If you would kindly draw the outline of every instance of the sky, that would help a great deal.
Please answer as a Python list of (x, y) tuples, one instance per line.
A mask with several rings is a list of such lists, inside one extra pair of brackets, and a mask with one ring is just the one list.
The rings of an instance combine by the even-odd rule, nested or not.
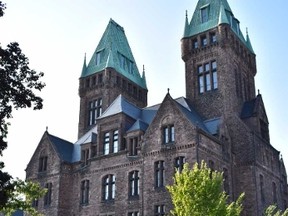
[[(10, 42), (18, 41), (24, 54), (30, 59), (30, 68), (46, 73), (43, 79), (47, 86), (39, 94), (44, 100), (44, 108), (39, 111), (25, 109), (13, 111), (13, 117), (10, 121), (8, 139), (8, 149), (4, 150), (2, 159), (5, 163), (5, 169), (14, 177), (25, 179), (25, 169), (47, 127), (49, 133), (67, 140), (73, 143), (77, 141), (77, 132), (80, 100), (78, 94), (78, 84), (85, 53), (89, 61), (111, 17), (124, 28), (140, 73), (144, 64), (148, 90), (148, 105), (153, 105), (162, 101), (169, 87), (171, 96), (175, 98), (185, 95), (185, 86), (184, 63), (181, 58), (181, 46), (180, 41), (183, 35), (186, 9), (190, 21), (196, 5), (197, 0), (87, 0), (83, 1), (69, 0), (24, 0), (3, 0), (7, 5), (4, 17), (0, 18), (0, 42), (3, 48)], [(288, 42), (287, 14), (288, 0), (265, 1), (261, 0), (228, 0), (235, 17), (239, 19), (241, 29), (244, 34), (247, 26), (249, 35), (256, 57), (257, 64), (256, 87), (262, 95), (268, 117), (271, 143), (282, 155), (288, 171), (288, 109), (288, 92), (287, 88), (288, 78)]]

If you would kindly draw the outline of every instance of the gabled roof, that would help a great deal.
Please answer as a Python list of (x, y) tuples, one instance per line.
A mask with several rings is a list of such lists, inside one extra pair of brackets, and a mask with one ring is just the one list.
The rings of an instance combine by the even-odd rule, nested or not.
[(124, 76), (136, 84), (140, 86), (145, 89), (147, 89), (145, 77), (144, 73), (141, 78), (135, 61), (127, 39), (123, 28), (113, 20), (111, 18), (107, 27), (87, 67), (86, 66), (86, 59), (84, 62), (81, 77), (85, 77), (102, 71), (106, 68), (113, 68), (120, 74)]
[(260, 113), (259, 114), (260, 108), (265, 113), (261, 114), (265, 116), (259, 116), (260, 118), (264, 118), (268, 123), (268, 120), (265, 109), (261, 94), (258, 94), (257, 97), (252, 100), (245, 102), (242, 108), (242, 110), (240, 116), (243, 119), (247, 118), (254, 117), (258, 116)]
[[(251, 52), (254, 53), (249, 37), (246, 41), (241, 31), (238, 19), (234, 15), (227, 1), (228, 0), (199, 0), (198, 2), (190, 23), (189, 23), (187, 19), (187, 15), (186, 15), (184, 35), (184, 38), (193, 36), (203, 32), (207, 31), (216, 27), (222, 24), (229, 24), (231, 28), (235, 33), (238, 37)], [(205, 8), (207, 9), (208, 17), (208, 21), (202, 21), (202, 13)]]
[(65, 140), (50, 134), (47, 131), (47, 134), (48, 138), (53, 146), (54, 146), (57, 153), (62, 161), (71, 162), (72, 162), (73, 154), (74, 144)]

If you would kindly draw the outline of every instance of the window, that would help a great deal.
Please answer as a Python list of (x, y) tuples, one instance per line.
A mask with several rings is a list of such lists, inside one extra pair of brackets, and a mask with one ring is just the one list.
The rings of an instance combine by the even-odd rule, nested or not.
[(277, 202), (277, 192), (276, 183), (274, 182), (272, 182), (272, 191), (273, 203), (276, 204)]
[(269, 133), (268, 124), (264, 121), (261, 119), (260, 120), (260, 125), (261, 137), (267, 141), (269, 141)]
[(113, 153), (117, 153), (119, 150), (118, 134), (118, 130), (115, 130), (113, 133)]
[(104, 155), (106, 155), (110, 153), (110, 133), (108, 132), (107, 131), (104, 135)]
[(217, 42), (216, 33), (214, 32), (212, 33), (210, 33), (210, 43), (213, 44)]
[[(106, 155), (110, 154), (111, 153), (115, 153), (119, 152), (120, 148), (119, 143), (119, 132), (118, 130), (114, 130), (114, 131), (105, 132), (103, 136), (103, 154)], [(111, 140), (110, 138), (111, 136)]]
[(228, 170), (225, 168), (223, 168), (223, 178), (224, 192), (225, 190), (226, 194), (229, 194), (230, 193), (229, 186), (229, 181)]
[(129, 211), (128, 216), (140, 216), (140, 215), (139, 211), (135, 211), (134, 212), (130, 212)]
[(83, 166), (84, 166), (88, 165), (89, 153), (89, 149), (84, 149), (86, 150), (82, 150), (81, 155), (82, 153), (81, 158), (82, 156)]
[(38, 203), (39, 205), (38, 201), (39, 203), (38, 199), (34, 199), (32, 202), (32, 207), (36, 209), (38, 208)]
[(166, 144), (171, 143), (175, 141), (175, 134), (174, 125), (168, 125), (170, 126), (165, 126), (163, 129), (163, 143)]
[(101, 61), (101, 51), (96, 53), (95, 62), (96, 65), (99, 65)]
[(174, 166), (175, 168), (178, 172), (182, 172), (185, 161), (185, 157), (181, 156), (180, 156), (176, 158), (175, 158), (174, 162)]
[(156, 162), (155, 163), (155, 188), (159, 188), (164, 186), (164, 180), (165, 176), (163, 175), (165, 175), (164, 170), (165, 172), (164, 167), (164, 161), (158, 161)]
[(130, 138), (129, 143), (129, 155), (131, 156), (135, 156), (139, 153), (137, 151), (138, 143), (138, 138), (136, 137), (134, 138)]
[(264, 180), (263, 175), (260, 175), (260, 188), (261, 198), (262, 202), (265, 202), (264, 189)]
[(52, 183), (47, 183), (45, 186), (45, 187), (47, 190), (47, 191), (44, 197), (44, 206), (50, 206), (51, 202), (52, 192)]
[(203, 47), (207, 46), (207, 40), (206, 36), (202, 36), (201, 39), (201, 46)]
[(115, 182), (115, 175), (110, 175), (112, 174), (105, 176), (103, 179), (103, 200), (107, 201), (112, 200), (116, 199), (115, 198), (115, 189), (116, 191)]
[(199, 47), (198, 44), (198, 40), (196, 39), (195, 38), (192, 42), (193, 49), (197, 49)]
[(39, 159), (39, 172), (43, 172), (47, 171), (47, 164), (48, 156), (41, 156)]
[(213, 62), (202, 64), (204, 65), (199, 65), (197, 68), (198, 77), (199, 93), (202, 93), (207, 92), (212, 90), (216, 90), (218, 88), (217, 67), (216, 61), (211, 61)]
[(88, 125), (90, 126), (96, 124), (96, 118), (100, 116), (102, 113), (102, 98), (98, 98), (100, 99), (94, 100), (89, 102), (89, 118)]
[(135, 197), (139, 196), (139, 171), (133, 171), (129, 173), (129, 197)]
[(202, 8), (201, 9), (201, 19), (202, 23), (204, 23), (208, 21), (209, 17), (209, 7), (207, 6)]
[(165, 214), (165, 205), (156, 205), (155, 208), (155, 216), (164, 216)]
[(81, 198), (80, 203), (83, 204), (88, 204), (89, 202), (89, 180), (85, 180), (81, 181), (81, 187), (80, 196)]

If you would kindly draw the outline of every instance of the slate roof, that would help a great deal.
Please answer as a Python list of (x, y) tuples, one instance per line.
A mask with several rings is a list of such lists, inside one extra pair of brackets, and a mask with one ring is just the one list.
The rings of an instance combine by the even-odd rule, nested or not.
[(73, 156), (74, 144), (65, 140), (50, 134), (47, 131), (48, 137), (49, 139), (55, 148), (59, 156), (62, 161), (71, 162), (73, 162)]
[[(246, 40), (242, 33), (239, 25), (240, 23), (233, 13), (227, 1), (228, 0), (199, 0), (196, 7), (191, 20), (189, 24), (188, 19), (186, 14), (184, 34), (184, 38), (193, 36), (206, 31), (214, 28), (221, 24), (229, 24), (231, 28), (235, 33), (238, 37), (251, 52), (254, 53), (247, 31)], [(201, 10), (207, 7), (208, 9), (208, 21), (202, 23)]]
[[(81, 75), (81, 77), (85, 77), (102, 71), (106, 68), (113, 68), (119, 73), (138, 85), (147, 90), (145, 74), (144, 71), (141, 77), (139, 72), (129, 44), (125, 34), (124, 28), (117, 24), (114, 20), (110, 19), (105, 31), (90, 61), (86, 67), (86, 55), (85, 57)], [(100, 60), (96, 65), (96, 60), (99, 56), (97, 56), (100, 52)]]
[[(121, 113), (129, 116), (135, 120), (134, 124), (126, 128), (126, 132), (130, 132), (138, 130), (146, 131), (156, 115), (161, 105), (162, 104), (156, 104), (156, 105), (144, 108), (140, 108), (136, 106), (129, 102), (126, 98), (121, 95), (119, 95), (100, 117), (96, 119), (96, 121), (101, 119)], [(77, 141), (73, 144), (67, 141), (55, 136), (48, 134), (49, 139), (54, 146), (61, 160), (68, 162), (76, 162), (81, 160), (81, 145), (95, 141), (97, 134), (97, 124), (92, 128)], [(220, 122), (220, 118), (217, 118), (204, 121), (201, 117), (193, 108), (193, 107), (185, 97), (181, 97), (174, 100), (176, 103), (176, 105), (179, 109), (187, 118), (190, 122), (209, 134), (213, 135), (217, 134)]]

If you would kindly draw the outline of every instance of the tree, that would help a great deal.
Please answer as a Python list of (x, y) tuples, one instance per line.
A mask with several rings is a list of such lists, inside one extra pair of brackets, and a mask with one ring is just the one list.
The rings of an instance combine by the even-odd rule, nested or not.
[[(7, 141), (4, 140), (7, 138), (9, 124), (8, 120), (12, 117), (12, 113), (13, 109), (32, 107), (35, 110), (43, 108), (43, 102), (42, 98), (34, 94), (34, 90), (41, 91), (45, 84), (39, 80), (44, 76), (44, 72), (37, 72), (29, 68), (29, 60), (22, 52), (17, 42), (13, 42), (7, 45), (7, 48), (2, 48), (0, 43), (0, 157), (3, 153), (3, 150), (7, 148)], [(3, 172), (4, 163), (0, 161), (0, 209), (4, 207), (7, 203), (7, 200), (12, 198), (8, 196), (15, 187), (11, 182), (12, 178), (7, 172)], [(0, 17), (4, 16), (4, 10), (6, 9), (6, 5), (0, 0)]]
[(33, 201), (37, 201), (40, 197), (44, 196), (47, 191), (47, 189), (43, 189), (38, 183), (30, 182), (26, 182), (19, 179), (18, 179), (12, 183), (13, 187), (12, 189), (8, 190), (8, 201), (1, 211), (7, 216), (9, 216), (13, 214), (16, 210), (23, 210), (27, 213), (32, 216), (40, 216), (41, 214), (37, 212), (37, 210), (31, 205)]
[(218, 215), (225, 216), (236, 216), (241, 214), (242, 208), (242, 202), (244, 194), (240, 195), (236, 202), (228, 203), (228, 196), (223, 190), (222, 184), (223, 180), (222, 173), (218, 172), (213, 172), (208, 168), (204, 161), (201, 162), (200, 169), (197, 163), (194, 165), (192, 170), (190, 170), (188, 164), (184, 164), (184, 167), (181, 173), (177, 171), (174, 178), (174, 184), (170, 186), (167, 186), (169, 192), (170, 192), (174, 207), (175, 208), (171, 211), (172, 215), (183, 216), (203, 216), (201, 215), (212, 216)]
[(265, 216), (288, 216), (288, 209), (286, 209), (282, 214), (282, 211), (277, 209), (277, 206), (275, 205), (270, 205), (265, 211)]

